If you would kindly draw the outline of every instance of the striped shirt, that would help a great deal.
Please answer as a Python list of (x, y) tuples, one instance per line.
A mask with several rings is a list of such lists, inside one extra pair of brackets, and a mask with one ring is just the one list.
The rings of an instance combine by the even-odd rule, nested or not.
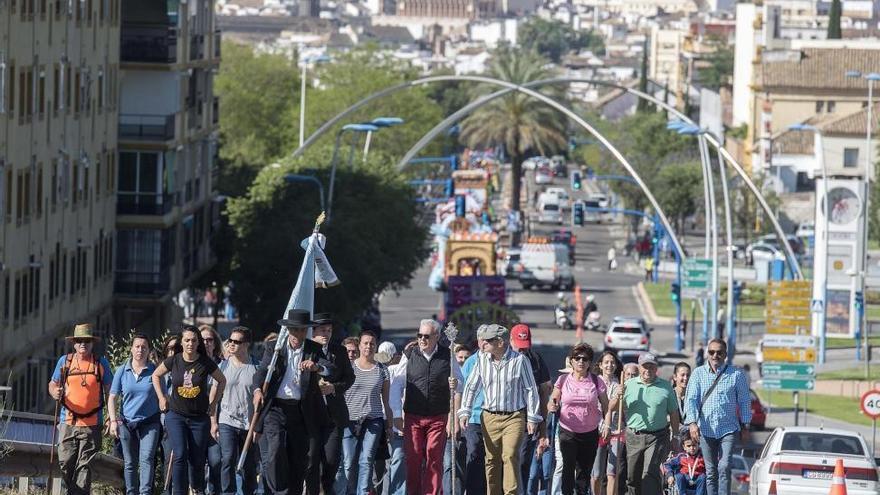
[(730, 433), (740, 431), (740, 424), (749, 424), (751, 420), (751, 396), (746, 376), (742, 371), (732, 365), (726, 365), (721, 369), (722, 374), (718, 384), (707, 398), (700, 415), (700, 404), (717, 376), (708, 363), (695, 369), (688, 383), (685, 402), (686, 419), (690, 423), (698, 422), (701, 435), (710, 438), (720, 438)]
[(356, 360), (352, 362), (355, 380), (351, 387), (344, 393), (349, 412), (349, 420), (358, 421), (363, 419), (384, 418), (384, 409), (382, 397), (383, 385), (389, 382), (390, 376), (387, 367), (380, 363), (375, 363), (371, 369), (361, 369)]
[(509, 347), (500, 361), (495, 361), (491, 353), (479, 353), (479, 360), (475, 369), (468, 377), (464, 389), (461, 408), (457, 413), (459, 417), (469, 417), (474, 400), (480, 388), (484, 393), (483, 410), (493, 412), (505, 411), (512, 412), (526, 408), (528, 422), (539, 423), (543, 421), (539, 413), (539, 395), (529, 359)]

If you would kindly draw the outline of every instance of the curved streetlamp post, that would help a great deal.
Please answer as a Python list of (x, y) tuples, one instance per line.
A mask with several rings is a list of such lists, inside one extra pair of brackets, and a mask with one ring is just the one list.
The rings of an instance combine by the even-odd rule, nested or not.
[(326, 207), (324, 193), (324, 189), (322, 184), (316, 177), (304, 175), (292, 174), (287, 174), (283, 177), (285, 181), (290, 183), (297, 182), (311, 183), (317, 186), (319, 193), (319, 198), (321, 210), (322, 212), (326, 211)]
[(314, 64), (331, 61), (330, 57), (326, 55), (322, 55), (315, 57), (307, 57), (302, 61), (301, 82), (301, 90), (299, 124), (299, 144), (301, 148), (304, 142), (305, 122), (306, 92), (307, 69), (310, 64), (315, 63)]
[(331, 171), (329, 189), (328, 194), (326, 222), (331, 221), (333, 195), (334, 191), (336, 169), (338, 162), (338, 152), (342, 135), (345, 131), (358, 132), (372, 132), (378, 130), (378, 127), (370, 124), (347, 124), (338, 131), (336, 136), (334, 149), (331, 160)]
[[(384, 128), (396, 126), (404, 123), (404, 120), (398, 117), (378, 117), (367, 123), (380, 128)], [(365, 141), (365, 145), (363, 151), (363, 162), (366, 163), (371, 143), (372, 131), (368, 131)]]

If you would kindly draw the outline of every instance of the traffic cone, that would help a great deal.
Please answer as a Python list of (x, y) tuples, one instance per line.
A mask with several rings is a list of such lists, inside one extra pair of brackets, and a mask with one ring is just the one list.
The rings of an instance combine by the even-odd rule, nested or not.
[(778, 495), (777, 489), (776, 486), (776, 480), (771, 480), (771, 483), (767, 495)]
[(842, 459), (837, 459), (832, 479), (831, 489), (828, 495), (846, 495), (847, 493), (845, 478), (845, 473)]

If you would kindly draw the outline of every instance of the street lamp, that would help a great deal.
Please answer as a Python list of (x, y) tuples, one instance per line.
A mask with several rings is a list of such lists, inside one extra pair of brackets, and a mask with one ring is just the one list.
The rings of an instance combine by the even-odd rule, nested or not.
[(284, 179), (287, 183), (299, 182), (312, 183), (317, 186), (319, 193), (319, 198), (321, 210), (323, 213), (326, 209), (324, 194), (324, 189), (322, 184), (316, 177), (312, 176), (293, 174), (285, 174)]
[[(821, 311), (818, 318), (818, 334), (819, 340), (818, 363), (824, 365), (826, 350), (826, 330), (827, 296), (828, 257), (829, 235), (828, 228), (829, 224), (828, 183), (829, 178), (825, 162), (821, 131), (814, 126), (806, 124), (795, 124), (787, 128), (793, 131), (809, 131), (814, 133), (814, 153), (821, 169), (823, 188), (822, 206), (823, 210), (823, 240), (824, 260), (821, 260), (822, 268), (819, 272), (822, 278), (820, 285), (818, 273), (814, 273), (814, 287), (819, 287), (818, 295), (821, 301)], [(814, 288), (814, 298), (817, 292)], [(786, 238), (783, 242), (787, 242)]]
[(307, 57), (302, 60), (301, 85), (300, 111), (299, 122), (299, 146), (302, 147), (304, 142), (305, 110), (306, 102), (306, 91), (307, 69), (308, 65), (312, 63), (316, 64), (319, 63), (330, 61), (330, 57), (323, 55), (313, 57)]
[[(383, 128), (390, 127), (402, 124), (404, 120), (398, 117), (380, 117), (375, 119), (374, 119), (368, 123), (379, 128)], [(371, 141), (372, 131), (368, 131), (365, 141), (365, 144), (363, 152), (363, 162), (366, 163)]]
[(328, 194), (326, 222), (331, 221), (332, 206), (336, 169), (338, 161), (338, 152), (342, 136), (346, 131), (357, 132), (372, 132), (376, 131), (380, 128), (371, 124), (347, 124), (340, 129), (336, 135), (335, 143), (331, 161), (331, 174)]

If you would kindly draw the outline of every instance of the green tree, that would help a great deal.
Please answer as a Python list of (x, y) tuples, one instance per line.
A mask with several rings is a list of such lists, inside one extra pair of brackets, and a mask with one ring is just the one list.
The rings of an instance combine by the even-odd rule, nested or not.
[[(566, 131), (566, 120), (563, 115), (539, 100), (520, 93), (514, 93), (494, 100), (481, 108), (463, 121), (461, 134), (467, 146), (476, 147), (494, 144), (503, 144), (512, 164), (512, 210), (519, 211), (522, 170), (522, 163), (526, 154), (530, 149), (546, 156), (562, 150), (567, 146)], [(546, 67), (546, 60), (534, 52), (524, 52), (504, 47), (494, 53), (489, 65), (488, 74), (492, 77), (520, 84), (550, 77), (551, 73)], [(492, 91), (498, 88), (482, 88), (481, 92)], [(553, 94), (554, 88), (549, 88), (544, 94)]]
[(832, 0), (829, 12), (829, 20), (827, 32), (827, 39), (842, 39), (841, 22), (842, 7), (840, 0)]
[(527, 50), (533, 50), (555, 63), (559, 63), (562, 57), (572, 50), (588, 49), (599, 55), (604, 54), (605, 48), (602, 38), (591, 30), (579, 32), (567, 24), (556, 20), (549, 20), (538, 17), (532, 17), (521, 24), (518, 30), (517, 38), (520, 42), (521, 47)]
[(255, 53), (251, 47), (231, 42), (224, 42), (223, 51), (224, 60), (214, 86), (220, 101), (220, 142), (221, 176), (219, 187), (222, 194), (236, 196), (244, 193), (258, 170), (290, 152), (295, 144), (295, 111), (299, 96), (299, 76), (295, 66), (286, 56)]
[[(327, 238), (325, 252), (341, 283), (338, 287), (316, 290), (316, 311), (331, 311), (339, 321), (346, 322), (361, 314), (370, 304), (374, 295), (389, 289), (397, 290), (407, 285), (413, 273), (428, 255), (426, 229), (416, 221), (418, 212), (411, 187), (393, 170), (390, 158), (380, 153), (371, 153), (368, 163), (354, 168), (341, 167), (337, 170), (332, 220), (320, 228)], [(290, 173), (307, 174), (315, 163), (328, 163), (331, 150), (326, 147), (309, 157), (285, 162), (281, 167), (262, 170), (245, 197), (231, 199), (228, 209), (229, 220), (235, 234), (232, 276), (235, 286), (233, 300), (240, 310), (243, 323), (260, 331), (270, 331), (283, 311), (294, 286), (304, 255), (299, 243), (309, 235), (320, 210), (317, 187), (307, 183), (288, 183), (283, 177)], [(327, 185), (330, 171), (325, 167), (313, 172), (318, 179)]]
[(668, 164), (661, 169), (656, 179), (656, 197), (661, 206), (675, 227), (676, 232), (683, 232), (684, 218), (697, 212), (698, 202), (702, 196), (702, 173), (700, 163), (695, 162)]
[[(643, 93), (648, 93), (648, 40), (646, 39), (643, 45), (643, 51), (640, 70), (639, 87), (639, 91)], [(641, 113), (652, 110), (652, 105), (646, 99), (640, 98), (637, 104), (637, 112)]]
[(708, 59), (710, 66), (702, 71), (700, 77), (702, 82), (705, 87), (716, 90), (722, 86), (728, 84), (733, 74), (734, 62), (734, 53), (732, 47), (725, 45), (720, 45), (715, 52), (710, 55)]

